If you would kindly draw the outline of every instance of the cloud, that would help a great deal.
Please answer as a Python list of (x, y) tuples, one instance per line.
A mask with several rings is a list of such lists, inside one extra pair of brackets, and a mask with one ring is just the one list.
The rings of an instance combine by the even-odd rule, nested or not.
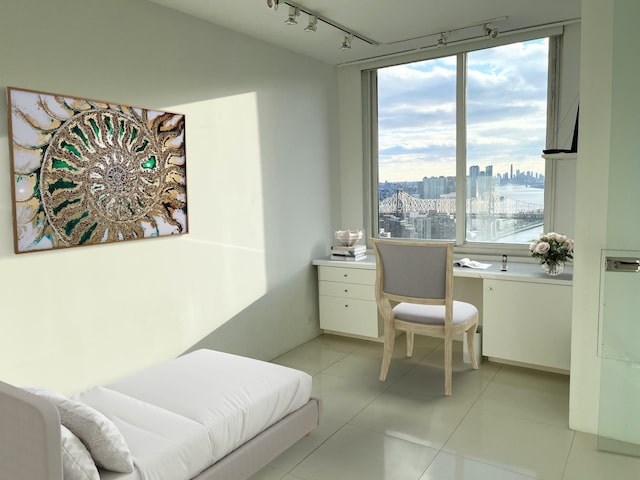
[[(468, 165), (494, 165), (494, 172), (505, 172), (513, 164), (515, 169), (544, 171), (544, 164), (539, 155), (545, 146), (546, 124), (547, 72), (547, 40), (543, 39), (471, 52), (468, 56), (467, 94), (467, 147)], [(378, 71), (378, 99), (379, 159), (380, 181), (404, 181), (419, 180), (425, 176), (454, 174), (455, 170), (456, 68), (456, 56), (385, 68)]]

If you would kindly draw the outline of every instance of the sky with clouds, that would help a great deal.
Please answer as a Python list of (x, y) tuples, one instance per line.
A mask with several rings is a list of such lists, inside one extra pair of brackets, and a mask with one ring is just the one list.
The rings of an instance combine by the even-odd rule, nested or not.
[[(514, 172), (518, 170), (544, 174), (544, 161), (540, 157), (545, 146), (548, 50), (547, 38), (468, 53), (467, 101), (467, 166), (478, 165), (482, 171), (488, 165), (493, 165), (494, 174), (508, 172), (512, 163)], [(420, 181), (424, 176), (455, 175), (456, 56), (378, 69), (379, 181)]]

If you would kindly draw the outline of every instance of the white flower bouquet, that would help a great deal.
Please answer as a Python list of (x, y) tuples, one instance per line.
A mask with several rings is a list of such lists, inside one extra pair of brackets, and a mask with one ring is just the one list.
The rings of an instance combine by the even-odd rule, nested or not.
[(573, 259), (574, 244), (574, 240), (570, 239), (565, 235), (554, 232), (541, 234), (537, 239), (530, 244), (529, 248), (533, 257), (539, 258), (541, 264), (557, 264), (560, 262), (564, 263)]

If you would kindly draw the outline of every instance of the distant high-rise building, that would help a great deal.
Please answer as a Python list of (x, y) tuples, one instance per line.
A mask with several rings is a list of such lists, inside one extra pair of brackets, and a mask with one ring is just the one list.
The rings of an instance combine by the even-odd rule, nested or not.
[(456, 186), (455, 177), (447, 177), (442, 176), (438, 177), (423, 177), (423, 198), (428, 199), (437, 199), (442, 197), (442, 196), (456, 191)]
[(467, 185), (467, 198), (475, 198), (477, 195), (477, 179), (480, 173), (479, 165), (474, 165), (469, 168), (469, 175)]

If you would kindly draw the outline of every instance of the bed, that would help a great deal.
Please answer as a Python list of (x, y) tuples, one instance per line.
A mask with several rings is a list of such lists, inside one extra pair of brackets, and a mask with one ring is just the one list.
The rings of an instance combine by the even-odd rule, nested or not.
[(101, 480), (239, 480), (248, 478), (318, 425), (321, 414), (320, 400), (311, 397), (311, 377), (303, 372), (282, 366), (234, 355), (202, 349), (152, 367), (109, 384), (94, 387), (69, 398), (42, 388), (21, 388), (0, 382), (0, 478), (15, 480), (60, 480), (72, 477), (90, 480), (94, 478), (85, 453), (75, 454), (85, 447)]

